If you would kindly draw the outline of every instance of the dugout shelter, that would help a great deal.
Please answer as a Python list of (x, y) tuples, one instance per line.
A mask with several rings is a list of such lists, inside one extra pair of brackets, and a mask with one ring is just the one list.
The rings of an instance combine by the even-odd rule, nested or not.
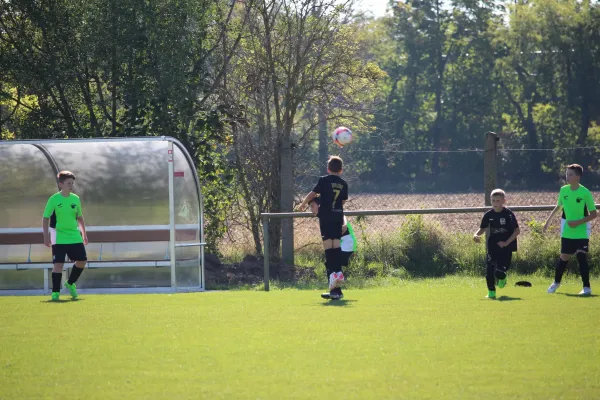
[[(56, 175), (60, 170), (69, 170), (76, 175), (74, 193), (80, 196), (89, 242), (87, 248), (88, 264), (77, 285), (80, 293), (204, 291), (204, 243), (202, 198), (199, 180), (192, 158), (180, 141), (170, 137), (143, 137), (137, 138), (76, 139), (0, 141), (0, 295), (29, 294), (50, 294), (52, 262), (51, 250), (43, 245), (42, 214), (49, 196), (58, 191)], [(64, 274), (68, 275), (72, 263), (66, 262)]]

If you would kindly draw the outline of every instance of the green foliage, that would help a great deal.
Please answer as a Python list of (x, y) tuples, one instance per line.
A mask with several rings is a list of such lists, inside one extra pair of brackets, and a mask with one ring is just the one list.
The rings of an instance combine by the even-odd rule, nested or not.
[[(356, 253), (352, 256), (350, 264), (346, 270), (348, 277), (360, 280), (372, 278), (397, 277), (409, 278), (422, 277), (436, 277), (453, 274), (481, 277), (485, 275), (485, 244), (474, 244), (471, 234), (455, 234), (441, 230), (438, 224), (426, 220), (420, 215), (407, 216), (406, 222), (401, 225), (395, 234), (384, 236), (379, 235), (371, 236), (363, 234), (366, 222), (363, 218), (355, 223), (355, 229), (359, 245)], [(558, 237), (542, 233), (543, 223), (533, 219), (526, 222), (529, 232), (518, 238), (518, 250), (513, 256), (511, 274), (553, 276), (555, 263), (559, 253), (560, 241)], [(299, 259), (299, 265), (321, 267), (322, 250), (315, 248), (303, 250)], [(592, 236), (590, 248), (590, 264), (600, 259), (600, 239)], [(568, 273), (578, 274), (578, 263), (574, 260), (569, 263)]]

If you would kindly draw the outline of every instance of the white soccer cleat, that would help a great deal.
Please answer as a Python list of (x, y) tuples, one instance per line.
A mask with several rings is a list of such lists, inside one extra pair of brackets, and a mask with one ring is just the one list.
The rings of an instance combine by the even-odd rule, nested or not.
[(588, 296), (592, 294), (591, 288), (589, 287), (583, 287), (583, 289), (580, 293), (579, 291), (579, 295), (586, 296)]
[(559, 288), (561, 284), (556, 282), (553, 282), (547, 290), (548, 293), (551, 294), (555, 293), (558, 288)]
[(329, 283), (329, 288), (330, 290), (341, 287), (345, 279), (343, 272), (339, 271), (341, 272), (335, 272), (330, 274)]

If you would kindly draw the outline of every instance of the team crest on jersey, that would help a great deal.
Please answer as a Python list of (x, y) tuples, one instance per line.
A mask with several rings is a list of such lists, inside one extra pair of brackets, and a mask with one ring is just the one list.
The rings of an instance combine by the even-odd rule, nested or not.
[(506, 225), (506, 219), (504, 218), (500, 218), (500, 224), (502, 225)]

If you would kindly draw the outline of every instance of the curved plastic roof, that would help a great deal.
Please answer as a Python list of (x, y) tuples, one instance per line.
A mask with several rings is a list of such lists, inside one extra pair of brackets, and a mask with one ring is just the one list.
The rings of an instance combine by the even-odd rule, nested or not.
[[(16, 263), (17, 267), (37, 262), (50, 262), (49, 251), (40, 241), (43, 209), (49, 197), (58, 191), (56, 176), (60, 170), (69, 170), (76, 175), (74, 191), (82, 200), (82, 207), (90, 241), (87, 258), (91, 261), (110, 261), (169, 260), (169, 227), (171, 223), (169, 201), (169, 163), (173, 164), (174, 222), (177, 231), (176, 243), (198, 243), (202, 238), (202, 205), (199, 181), (191, 158), (181, 143), (170, 137), (145, 137), (141, 138), (9, 141), (0, 142), (0, 260), (0, 264)], [(176, 249), (177, 259), (188, 261), (200, 258), (199, 248), (182, 246)], [(144, 286), (171, 286), (162, 282), (135, 283)], [(198, 286), (197, 277), (186, 286)], [(184, 275), (177, 285), (186, 285)]]

